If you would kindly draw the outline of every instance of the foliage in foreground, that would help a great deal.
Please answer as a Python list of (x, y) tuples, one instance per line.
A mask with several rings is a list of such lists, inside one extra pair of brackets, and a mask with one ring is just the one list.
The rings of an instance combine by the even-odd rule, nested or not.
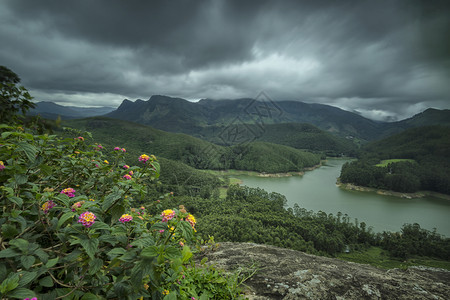
[[(158, 199), (149, 200), (150, 190), (159, 175), (159, 164), (154, 156), (141, 155), (135, 166), (125, 165), (126, 149), (118, 147), (107, 153), (101, 145), (88, 145), (82, 136), (62, 139), (52, 135), (35, 135), (19, 126), (10, 126), (3, 124), (0, 128), (1, 133), (0, 146), (0, 200), (2, 207), (0, 218), (0, 298), (14, 298), (37, 297), (41, 299), (176, 299), (229, 299), (239, 297), (236, 277), (228, 277), (211, 268), (197, 268), (192, 259), (192, 247), (195, 243), (195, 217), (187, 212), (183, 206), (177, 209), (163, 209)], [(152, 215), (148, 214), (151, 209), (159, 213)]]

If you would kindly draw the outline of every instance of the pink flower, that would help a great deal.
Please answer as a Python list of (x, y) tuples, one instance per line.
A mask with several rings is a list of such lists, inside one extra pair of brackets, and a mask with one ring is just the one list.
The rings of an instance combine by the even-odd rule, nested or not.
[(81, 206), (86, 202), (84, 201), (81, 201), (74, 203), (71, 208), (74, 213), (77, 208), (81, 208)]
[(123, 168), (126, 169), (131, 168), (127, 165), (124, 165)]
[(66, 194), (69, 198), (70, 196), (70, 198), (75, 197), (75, 193), (76, 191), (72, 188), (65, 188), (67, 189), (63, 189), (60, 193), (62, 194)]
[(95, 150), (99, 151), (103, 149), (103, 146), (100, 144), (99, 144), (95, 146)]
[(65, 189), (64, 189), (59, 193), (64, 194), (65, 194), (70, 197), (75, 197), (75, 191), (76, 193), (75, 189), (71, 188), (67, 188)]
[(170, 220), (175, 216), (175, 212), (173, 210), (169, 209), (165, 210), (164, 210), (161, 215), (163, 218), (162, 217), (162, 222), (166, 222)]
[(120, 151), (122, 149), (120, 147), (116, 147), (115, 146), (114, 151)]
[(131, 171), (133, 170), (129, 171), (129, 175), (133, 175), (133, 171)]
[(130, 222), (134, 219), (133, 218), (131, 215), (127, 214), (123, 214), (120, 218), (119, 221), (123, 223)]
[(128, 180), (132, 179), (132, 177), (128, 174), (127, 174), (122, 177)]
[(142, 154), (141, 157), (140, 155), (138, 160), (145, 163), (146, 162), (151, 158), (147, 155), (145, 154)]
[(5, 167), (3, 161), (0, 161), (0, 171), (4, 169), (5, 169)]
[(125, 148), (121, 148), (122, 153), (123, 152), (126, 152), (126, 149)]
[(95, 221), (96, 217), (92, 212), (87, 211), (83, 213), (79, 216), (78, 224), (79, 223), (80, 223), (84, 226), (88, 228), (89, 227), (93, 225)]
[(73, 139), (76, 140), (77, 140), (77, 139), (81, 141), (84, 141), (84, 138), (80, 136), (76, 138)]
[(49, 200), (43, 204), (41, 208), (45, 214), (47, 214), (49, 210), (55, 206), (55, 203), (51, 200)]

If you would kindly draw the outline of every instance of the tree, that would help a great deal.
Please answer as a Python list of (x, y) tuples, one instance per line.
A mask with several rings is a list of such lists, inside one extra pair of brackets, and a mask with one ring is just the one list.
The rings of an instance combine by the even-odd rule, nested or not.
[(35, 105), (31, 102), (32, 98), (26, 88), (22, 86), (18, 86), (20, 79), (18, 75), (8, 68), (4, 66), (0, 66), (0, 123), (4, 123), (11, 124), (17, 122), (19, 118), (19, 113), (25, 114), (30, 108), (34, 108)]

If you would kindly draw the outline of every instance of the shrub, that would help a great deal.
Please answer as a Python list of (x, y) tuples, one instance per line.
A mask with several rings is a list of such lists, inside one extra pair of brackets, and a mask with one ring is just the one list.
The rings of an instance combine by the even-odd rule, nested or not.
[[(0, 144), (0, 202), (3, 208), (0, 217), (0, 294), (1, 298), (75, 299), (177, 299), (202, 299), (218, 297), (222, 299), (238, 297), (240, 292), (235, 288), (229, 289), (229, 277), (217, 272), (214, 268), (198, 269), (192, 260), (195, 238), (195, 217), (188, 213), (184, 207), (163, 210), (159, 199), (149, 199), (152, 182), (158, 179), (160, 168), (155, 156), (146, 154), (136, 158), (136, 166), (125, 166), (126, 150), (106, 152), (100, 144), (89, 145), (84, 137), (78, 134), (71, 138), (61, 138), (54, 135), (37, 135), (19, 126), (2, 124)], [(214, 275), (217, 280), (213, 285), (199, 284)], [(153, 215), (148, 214), (150, 208), (161, 213)], [(139, 207), (133, 207), (138, 203), (145, 203)]]

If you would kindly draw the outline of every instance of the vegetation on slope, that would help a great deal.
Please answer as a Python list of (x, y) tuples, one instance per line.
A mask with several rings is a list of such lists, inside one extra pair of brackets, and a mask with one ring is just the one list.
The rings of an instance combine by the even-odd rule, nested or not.
[(279, 124), (264, 124), (263, 127), (255, 124), (236, 124), (231, 128), (227, 126), (207, 126), (199, 128), (198, 131), (192, 133), (192, 135), (211, 142), (221, 145), (232, 145), (237, 142), (232, 139), (225, 138), (227, 131), (232, 131), (241, 132), (247, 135), (248, 139), (259, 141), (269, 142), (277, 144), (289, 146), (297, 149), (308, 150), (328, 156), (340, 156), (343, 154), (347, 156), (355, 156), (358, 147), (353, 139), (348, 139), (329, 133), (309, 124), (293, 123), (283, 123)]
[(286, 199), (283, 195), (276, 193), (269, 193), (261, 189), (232, 185), (228, 190), (226, 199), (220, 199), (213, 197), (206, 199), (195, 197), (179, 196), (163, 201), (164, 205), (175, 206), (182, 203), (197, 216), (197, 227), (205, 239), (213, 235), (216, 241), (251, 242), (273, 245), (322, 255), (335, 256), (342, 252), (348, 247), (353, 254), (357, 251), (363, 251), (368, 247), (379, 247), (389, 254), (394, 261), (420, 257), (433, 257), (439, 260), (450, 260), (450, 239), (443, 237), (436, 233), (423, 229), (417, 224), (405, 224), (399, 233), (384, 232), (380, 234), (373, 233), (368, 225), (363, 222), (351, 221), (349, 217), (340, 213), (336, 215), (309, 211), (296, 205), (294, 208), (285, 208)]
[(98, 117), (86, 119), (67, 121), (67, 125), (92, 132), (98, 142), (107, 145), (128, 145), (127, 147), (136, 151), (150, 151), (159, 157), (179, 161), (197, 169), (233, 169), (252, 170), (262, 172), (278, 172), (301, 171), (305, 168), (311, 167), (320, 163), (320, 155), (280, 145), (270, 143), (254, 142), (228, 147), (220, 146), (183, 134), (169, 133), (146, 126), (124, 121)]
[[(426, 190), (450, 194), (450, 128), (442, 126), (427, 126), (408, 130), (400, 134), (369, 144), (365, 146), (359, 160), (344, 165), (342, 169), (340, 179), (342, 183), (353, 183), (357, 185), (403, 192), (415, 192), (421, 190)], [(380, 161), (389, 159), (398, 159), (386, 165), (379, 165)]]

